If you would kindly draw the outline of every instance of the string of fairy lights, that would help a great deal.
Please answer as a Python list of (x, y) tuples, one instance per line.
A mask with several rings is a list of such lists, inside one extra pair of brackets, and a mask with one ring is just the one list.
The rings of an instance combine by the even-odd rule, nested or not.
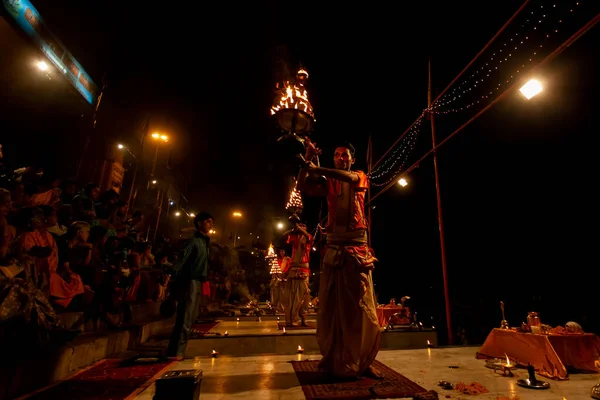
[(395, 148), (390, 157), (385, 160), (375, 169), (369, 174), (371, 185), (378, 187), (388, 185), (397, 175), (396, 173), (390, 178), (383, 182), (376, 182), (375, 180), (388, 175), (392, 171), (402, 171), (415, 145), (418, 136), (420, 132), (420, 127), (425, 115), (422, 114), (404, 137), (399, 145)]
[[(579, 1), (557, 4), (552, 1), (544, 5), (536, 5), (534, 10), (529, 10), (525, 20), (521, 22), (519, 28), (500, 43), (499, 47), (463, 81), (436, 101), (432, 106), (425, 109), (411, 128), (395, 147), (391, 154), (378, 165), (369, 175), (372, 185), (376, 187), (386, 186), (400, 175), (414, 147), (419, 135), (425, 115), (432, 113), (439, 115), (443, 115), (460, 112), (488, 102), (494, 95), (502, 93), (502, 89), (529, 70), (541, 53), (550, 38), (558, 33), (561, 26), (569, 15), (573, 15), (583, 2)], [(473, 94), (487, 82), (500, 75), (504, 76), (497, 84), (468, 104), (461, 106), (454, 106), (457, 102)], [(526, 45), (531, 45), (532, 49), (525, 59), (521, 60), (512, 72), (503, 74), (512, 62), (517, 63), (519, 52), (525, 49)], [(540, 40), (535, 44), (531, 44), (535, 38)]]
[[(529, 18), (520, 27), (524, 28), (533, 22), (533, 27), (528, 33), (516, 32), (503, 42), (500, 49), (492, 53), (487, 61), (457, 87), (438, 100), (426, 111), (441, 115), (459, 112), (473, 107), (488, 100), (495, 92), (499, 93), (503, 86), (512, 82), (528, 69), (528, 65), (536, 60), (547, 41), (554, 35), (559, 32), (559, 28), (564, 22), (564, 17), (557, 16), (552, 27), (547, 26), (546, 31), (536, 45), (532, 45), (533, 49), (525, 59), (525, 63), (521, 62), (509, 76), (498, 83), (490, 90), (475, 100), (463, 106), (443, 109), (471, 93), (485, 81), (489, 81), (494, 71), (500, 73), (503, 67), (513, 60), (515, 52), (526, 45), (533, 37), (534, 31), (540, 31), (544, 29), (544, 24), (549, 22), (549, 15), (548, 6), (540, 5), (538, 10), (531, 11)], [(571, 8), (567, 5), (559, 5), (553, 4), (550, 8), (559, 12), (568, 10), (568, 15), (572, 15), (581, 2), (577, 1)], [(470, 83), (470, 87), (464, 88)]]

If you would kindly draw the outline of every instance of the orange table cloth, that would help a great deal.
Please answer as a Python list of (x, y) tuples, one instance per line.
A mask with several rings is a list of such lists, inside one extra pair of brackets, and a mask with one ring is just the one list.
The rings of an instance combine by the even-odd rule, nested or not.
[(389, 319), (395, 314), (403, 310), (403, 308), (401, 307), (377, 307), (376, 310), (377, 316), (380, 326), (384, 327), (388, 325)]
[(563, 380), (568, 379), (567, 367), (580, 371), (593, 372), (600, 372), (600, 338), (593, 334), (567, 335), (542, 335), (495, 328), (489, 335), (477, 354), (477, 358), (505, 358), (505, 355), (523, 365), (531, 364), (540, 375), (553, 379)]

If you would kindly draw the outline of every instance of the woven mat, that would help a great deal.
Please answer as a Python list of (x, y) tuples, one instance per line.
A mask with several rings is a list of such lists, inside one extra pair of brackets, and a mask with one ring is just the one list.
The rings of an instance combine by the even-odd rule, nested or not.
[(346, 381), (338, 380), (318, 371), (319, 361), (306, 360), (308, 361), (292, 361), (292, 364), (307, 400), (328, 399), (349, 399), (354, 400), (386, 398), (411, 398), (417, 394), (427, 392), (426, 389), (378, 361), (374, 361), (372, 368), (378, 375), (383, 376), (382, 380), (364, 378), (354, 381)]

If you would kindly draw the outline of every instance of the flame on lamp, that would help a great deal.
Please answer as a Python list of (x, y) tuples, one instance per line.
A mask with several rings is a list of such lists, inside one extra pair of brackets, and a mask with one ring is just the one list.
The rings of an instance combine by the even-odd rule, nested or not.
[(309, 101), (307, 91), (304, 87), (294, 84), (292, 84), (288, 81), (280, 91), (275, 99), (271, 108), (271, 115), (275, 115), (279, 111), (285, 109), (296, 109), (304, 112), (314, 119), (314, 114), (312, 106)]
[(270, 268), (270, 273), (271, 275), (276, 274), (281, 274), (282, 272), (276, 255), (274, 251), (274, 248), (272, 244), (270, 244), (267, 254), (266, 259)]
[(286, 329), (287, 328), (283, 327), (283, 334), (284, 334), (288, 333), (286, 331)]
[(506, 366), (509, 367), (511, 366), (510, 360), (506, 353), (505, 352), (506, 362)]
[(297, 182), (294, 186), (293, 190), (291, 191), (289, 199), (286, 205), (286, 210), (288, 210), (293, 207), (294, 209), (299, 210), (297, 209), (302, 209), (303, 207), (302, 197), (300, 191), (298, 191), (297, 186)]
[(299, 345), (298, 348), (298, 353), (302, 353), (304, 352), (304, 348), (303, 350), (302, 346)]

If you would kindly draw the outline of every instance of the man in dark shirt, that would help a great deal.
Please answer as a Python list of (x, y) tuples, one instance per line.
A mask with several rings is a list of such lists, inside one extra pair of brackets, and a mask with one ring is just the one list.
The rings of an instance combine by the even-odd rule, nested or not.
[(209, 244), (210, 240), (208, 235), (213, 226), (213, 217), (209, 214), (204, 212), (197, 215), (194, 220), (196, 232), (186, 245), (181, 259), (174, 267), (176, 275), (178, 296), (177, 316), (168, 350), (168, 356), (179, 357), (184, 356), (192, 326), (199, 313), (199, 307), (203, 304), (202, 283), (207, 280), (208, 270)]

